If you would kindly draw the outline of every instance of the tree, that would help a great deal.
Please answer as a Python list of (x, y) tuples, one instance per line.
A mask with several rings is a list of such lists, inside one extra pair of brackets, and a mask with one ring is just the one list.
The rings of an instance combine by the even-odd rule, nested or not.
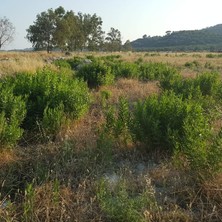
[(106, 42), (107, 50), (110, 51), (120, 51), (121, 49), (122, 44), (121, 37), (121, 32), (119, 30), (112, 27), (111, 28), (109, 33), (107, 33), (107, 37), (105, 38)]
[(73, 11), (71, 10), (72, 11), (67, 11), (62, 18), (63, 19), (58, 20), (57, 23), (56, 29), (54, 35), (54, 42), (56, 43), (56, 47), (57, 47), (63, 50), (75, 50), (76, 48), (76, 44), (75, 39), (76, 41), (76, 35), (78, 28), (77, 19)]
[(15, 33), (15, 28), (11, 22), (10, 22), (8, 18), (4, 17), (2, 18), (0, 18), (0, 49), (5, 45), (13, 41), (13, 37)]
[(60, 7), (54, 10), (50, 9), (47, 11), (37, 15), (37, 19), (32, 26), (31, 24), (27, 30), (27, 39), (31, 42), (33, 46), (36, 50), (43, 49), (47, 49), (48, 52), (54, 48), (58, 48), (62, 50), (80, 50), (88, 48), (90, 50), (99, 50), (104, 40), (104, 33), (102, 30), (102, 19), (95, 14), (94, 15), (78, 13), (76, 16), (73, 11), (69, 11), (65, 12), (64, 8), (60, 6)]
[(49, 52), (56, 46), (55, 38), (54, 37), (59, 20), (60, 21), (63, 19), (65, 12), (64, 8), (60, 6), (61, 7), (57, 8), (54, 12), (52, 9), (48, 9), (48, 11), (37, 15), (36, 22), (35, 20), (34, 25), (30, 25), (28, 29), (26, 30), (27, 32), (27, 38), (32, 44), (35, 49), (35, 50), (46, 49), (48, 53)]
[(86, 14), (78, 13), (78, 19), (79, 27), (81, 31), (81, 38), (82, 44), (83, 42), (82, 48), (87, 48), (90, 50), (96, 50), (100, 49), (104, 41), (104, 33), (102, 30), (102, 22), (103, 24), (101, 17), (99, 17), (95, 14), (91, 15), (90, 14)]
[(128, 40), (124, 43), (123, 48), (123, 50), (126, 51), (132, 51), (132, 46), (130, 40)]

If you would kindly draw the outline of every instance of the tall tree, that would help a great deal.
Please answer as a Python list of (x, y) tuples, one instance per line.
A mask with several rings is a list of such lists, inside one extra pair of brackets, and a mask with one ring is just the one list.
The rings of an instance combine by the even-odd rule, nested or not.
[(102, 19), (95, 14), (91, 15), (90, 14), (86, 14), (78, 13), (78, 17), (80, 29), (82, 34), (82, 41), (83, 45), (82, 46), (83, 48), (87, 48), (90, 50), (98, 50), (102, 44), (104, 40), (104, 33), (102, 30)]
[(63, 18), (65, 11), (62, 6), (53, 11), (52, 9), (48, 9), (48, 11), (37, 15), (36, 22), (35, 20), (34, 25), (30, 25), (28, 29), (27, 30), (27, 39), (32, 43), (33, 47), (37, 50), (42, 49), (46, 49), (49, 53), (56, 44), (54, 37), (58, 21), (59, 21)]
[(65, 11), (61, 6), (55, 10), (50, 9), (47, 11), (37, 15), (37, 18), (33, 25), (29, 26), (27, 30), (27, 38), (33, 45), (34, 49), (47, 49), (48, 53), (52, 48), (59, 48), (63, 50), (81, 50), (85, 49), (94, 50), (99, 50), (104, 41), (104, 33), (102, 30), (102, 19), (95, 14), (94, 15), (78, 13), (76, 16), (73, 11)]
[(130, 40), (127, 40), (123, 45), (123, 50), (126, 51), (132, 51), (132, 46)]
[(77, 27), (77, 20), (75, 15), (73, 11), (67, 11), (61, 19), (57, 21), (57, 26), (54, 35), (54, 42), (55, 42), (57, 47), (63, 50), (73, 50), (73, 45), (72, 47), (74, 37), (76, 33)]
[(108, 51), (120, 51), (121, 49), (122, 43), (121, 36), (121, 32), (119, 30), (112, 27), (111, 28), (109, 33), (107, 33), (107, 37), (105, 38), (106, 42), (106, 46)]
[(2, 18), (0, 18), (0, 49), (5, 45), (13, 41), (13, 37), (15, 33), (15, 28), (11, 22), (10, 22), (8, 18), (4, 17)]

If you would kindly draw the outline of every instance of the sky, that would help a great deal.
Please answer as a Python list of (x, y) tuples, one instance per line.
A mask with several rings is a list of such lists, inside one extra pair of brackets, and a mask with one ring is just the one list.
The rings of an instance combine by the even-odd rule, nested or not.
[(76, 13), (81, 12), (93, 15), (95, 13), (102, 18), (103, 24), (103, 29), (107, 34), (112, 26), (113, 27), (121, 32), (123, 44), (127, 40), (132, 41), (142, 37), (145, 34), (149, 36), (164, 35), (166, 31), (192, 30), (205, 28), (218, 24), (222, 24), (222, 15), (221, 11), (222, 5), (222, 0), (0, 0), (0, 18), (7, 17), (12, 22), (16, 29), (16, 33), (14, 37), (14, 41), (2, 49), (19, 49), (28, 48), (32, 46), (25, 37), (27, 33), (26, 30), (36, 19), (36, 15), (51, 8), (55, 9), (61, 6), (66, 10), (72, 10)]

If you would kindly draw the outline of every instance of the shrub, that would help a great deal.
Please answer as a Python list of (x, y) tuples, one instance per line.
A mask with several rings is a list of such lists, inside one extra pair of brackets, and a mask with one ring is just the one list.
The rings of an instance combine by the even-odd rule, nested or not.
[(200, 98), (200, 96), (210, 96), (215, 97), (215, 98), (219, 96), (221, 82), (220, 81), (218, 73), (204, 73), (200, 75), (199, 75), (194, 79), (182, 79), (182, 77), (174, 77), (166, 78), (161, 81), (160, 82), (161, 87), (165, 90), (173, 90), (176, 94), (180, 94), (181, 95), (185, 98), (191, 97), (194, 98)]
[(114, 76), (111, 72), (111, 68), (105, 64), (103, 60), (95, 59), (94, 59), (92, 63), (83, 65), (78, 71), (77, 73), (77, 77), (81, 78), (85, 81), (87, 82), (89, 87), (98, 87), (102, 85), (107, 85), (112, 84), (114, 80)]
[(50, 134), (56, 131), (62, 123), (63, 117), (62, 119), (63, 114), (66, 118), (77, 119), (83, 115), (87, 111), (90, 99), (88, 89), (85, 83), (79, 80), (75, 80), (68, 76), (48, 69), (44, 69), (39, 71), (32, 75), (30, 74), (22, 73), (15, 76), (17, 77), (11, 77), (7, 79), (6, 84), (13, 86), (13, 93), (17, 96), (21, 96), (25, 100), (26, 104), (27, 114), (22, 124), (22, 128), (29, 131), (35, 131), (42, 127), (46, 127), (46, 132), (50, 132)]
[[(149, 150), (159, 148), (168, 152), (172, 153), (176, 150), (184, 150), (189, 143), (192, 146), (194, 142), (202, 142), (202, 139), (207, 132), (207, 120), (204, 115), (202, 107), (198, 104), (190, 100), (184, 100), (180, 97), (171, 92), (165, 92), (160, 96), (154, 96), (147, 98), (145, 102), (138, 102), (135, 108), (135, 121), (136, 125), (135, 130), (136, 139), (146, 144)], [(203, 137), (199, 138), (200, 133)], [(188, 129), (190, 130), (188, 134)]]
[(57, 67), (61, 68), (64, 68), (71, 69), (71, 66), (67, 60), (63, 59), (58, 59), (60, 60), (56, 60), (53, 62)]
[(146, 221), (145, 214), (146, 209), (157, 211), (158, 209), (158, 205), (155, 198), (154, 191), (152, 187), (148, 187), (140, 193), (136, 193), (135, 191), (131, 191), (130, 188), (126, 185), (125, 181), (119, 181), (115, 187), (107, 181), (101, 180), (98, 186), (97, 197), (99, 201), (99, 205), (102, 210), (105, 214), (109, 221), (115, 221), (119, 222), (123, 221), (134, 222), (141, 222)]
[(120, 101), (118, 106), (116, 109), (113, 107), (107, 107), (107, 110), (105, 114), (106, 119), (106, 123), (104, 127), (104, 129), (105, 133), (109, 135), (115, 137), (113, 138), (120, 140), (117, 142), (123, 142), (125, 146), (126, 144), (132, 140), (131, 131), (130, 133), (132, 121), (132, 117), (131, 113), (129, 109), (129, 104), (127, 100), (121, 96)]
[(218, 56), (215, 54), (209, 53), (211, 54), (206, 54), (206, 58), (216, 58)]
[(26, 113), (25, 101), (19, 96), (14, 96), (12, 87), (6, 87), (8, 88), (3, 87), (0, 82), (0, 146), (9, 146), (13, 145), (21, 138), (23, 131), (20, 126), (25, 117)]
[(67, 59), (67, 62), (70, 66), (72, 70), (76, 70), (78, 66), (82, 63), (83, 59), (80, 57), (74, 57), (71, 59)]
[(195, 69), (200, 67), (200, 63), (198, 61), (194, 60), (193, 62), (187, 62), (185, 63), (185, 67), (190, 68), (191, 68)]
[(176, 74), (177, 76), (177, 70), (174, 68), (166, 64), (162, 63), (154, 63), (150, 62), (152, 63), (145, 63), (140, 66), (139, 71), (140, 73), (139, 78), (144, 81), (153, 80), (161, 80), (165, 78), (174, 77)]
[(139, 77), (139, 73), (138, 66), (136, 63), (122, 62), (117, 62), (113, 65), (112, 70), (113, 68), (113, 73), (114, 73), (116, 77), (131, 78), (137, 78)]

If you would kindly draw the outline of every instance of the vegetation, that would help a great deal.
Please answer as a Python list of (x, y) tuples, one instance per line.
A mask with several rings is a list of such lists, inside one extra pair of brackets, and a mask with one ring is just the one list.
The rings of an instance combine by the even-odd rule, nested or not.
[(8, 18), (4, 17), (2, 18), (0, 18), (0, 49), (5, 45), (11, 42), (12, 40), (13, 42), (13, 38), (15, 33), (15, 28)]
[[(41, 136), (48, 138), (54, 138), (63, 124), (66, 118), (77, 119), (87, 111), (89, 103), (89, 97), (88, 90), (85, 84), (81, 81), (72, 79), (73, 78), (62, 73), (56, 73), (46, 68), (33, 74), (19, 73), (14, 77), (5, 77), (1, 82), (2, 89), (1, 93), (2, 105), (1, 115), (3, 123), (2, 137), (3, 142), (8, 141), (9, 144), (14, 142), (22, 136), (20, 127), (28, 133), (30, 131), (42, 134)], [(7, 125), (4, 124), (5, 118), (10, 119), (9, 123), (13, 131), (17, 129), (18, 133), (7, 132)]]
[(119, 30), (112, 28), (105, 39), (105, 33), (102, 29), (102, 19), (95, 14), (92, 15), (88, 14), (84, 14), (80, 13), (76, 14), (72, 11), (67, 11), (61, 6), (54, 10), (50, 9), (37, 15), (36, 21), (27, 29), (27, 38), (32, 44), (35, 50), (42, 50), (46, 49), (48, 53), (54, 49), (60, 49), (64, 51), (73, 51), (87, 49), (91, 51), (107, 50), (114, 51), (120, 51), (121, 47), (121, 34)]
[[(222, 70), (218, 54), (200, 53), (193, 54), (185, 53), (113, 53), (109, 55), (102, 53), (81, 53), (60, 58), (57, 53), (46, 54), (36, 53), (20, 54), (22, 56), (44, 57), (41, 66), (34, 71), (27, 71), (27, 67), (15, 73), (10, 70), (0, 78), (0, 221), (156, 221), (222, 221), (221, 208), (222, 204), (221, 181), (222, 159), (221, 90), (222, 82), (220, 77)], [(18, 55), (7, 53), (8, 57), (17, 61)], [(0, 54), (0, 58), (4, 58), (5, 54)]]
[(163, 51), (199, 51), (203, 50), (218, 51), (222, 51), (222, 43), (221, 39), (222, 33), (222, 24), (200, 30), (180, 31), (168, 31), (165, 36), (154, 36), (152, 37), (145, 35), (141, 38), (136, 40), (131, 43), (134, 50), (151, 50), (156, 51), (154, 50)]

